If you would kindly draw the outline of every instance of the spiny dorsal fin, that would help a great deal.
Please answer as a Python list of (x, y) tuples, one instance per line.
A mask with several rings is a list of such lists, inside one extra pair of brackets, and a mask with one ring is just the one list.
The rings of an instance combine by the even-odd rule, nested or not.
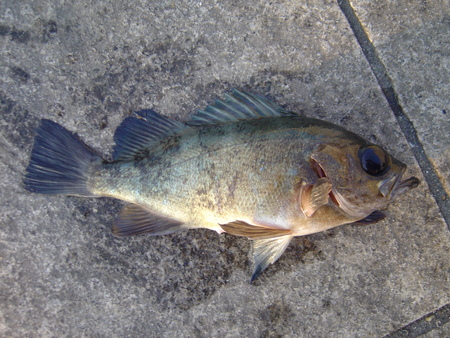
[(152, 110), (143, 110), (134, 113), (134, 115), (125, 119), (117, 129), (114, 136), (114, 140), (116, 144), (114, 148), (113, 155), (113, 160), (129, 160), (134, 159), (156, 145), (157, 141), (167, 136), (176, 134), (186, 127), (183, 123), (176, 121), (160, 115)]
[(251, 279), (252, 283), (262, 272), (266, 268), (271, 264), (275, 263), (280, 257), (286, 249), (290, 242), (293, 236), (288, 235), (286, 236), (266, 239), (262, 239), (256, 240), (252, 242), (253, 246), (253, 273)]
[(159, 216), (152, 213), (146, 209), (136, 204), (129, 204), (123, 208), (113, 225), (113, 234), (119, 237), (124, 237), (134, 235), (138, 235), (146, 233), (150, 235), (163, 235), (168, 234), (182, 230), (182, 224), (184, 223), (168, 218)]
[(224, 94), (224, 100), (217, 99), (213, 105), (208, 105), (204, 110), (200, 110), (191, 116), (191, 120), (187, 122), (188, 125), (193, 126), (213, 125), (240, 121), (250, 119), (254, 119), (266, 117), (287, 116), (297, 116), (297, 114), (290, 112), (260, 96), (235, 89), (234, 88), (230, 94)]
[(220, 224), (221, 227), (226, 233), (237, 236), (242, 236), (252, 240), (261, 239), (269, 239), (289, 235), (293, 232), (291, 231), (293, 230), (274, 227), (249, 224), (243, 221), (238, 220), (225, 224)]

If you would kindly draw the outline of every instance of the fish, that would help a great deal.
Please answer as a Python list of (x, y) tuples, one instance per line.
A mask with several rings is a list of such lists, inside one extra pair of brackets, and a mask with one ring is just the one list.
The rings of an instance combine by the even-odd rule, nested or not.
[(144, 234), (153, 235), (164, 235), (191, 229), (204, 228), (232, 235), (245, 237), (252, 241), (252, 282), (270, 265), (278, 260), (294, 237), (320, 232), (340, 225), (352, 223), (366, 224), (378, 222), (386, 216), (382, 211), (389, 203), (419, 185), (420, 181), (415, 177), (401, 179), (407, 166), (382, 148), (335, 124), (291, 112), (261, 96), (234, 89), (202, 110), (198, 110), (184, 123), (163, 116), (152, 110), (141, 110), (124, 119), (115, 132), (112, 160), (106, 161), (74, 134), (52, 120), (42, 119), (37, 129), (29, 164), (23, 180), (24, 189), (33, 193), (87, 197), (109, 197), (129, 202), (120, 212), (112, 227), (113, 234), (119, 237)]

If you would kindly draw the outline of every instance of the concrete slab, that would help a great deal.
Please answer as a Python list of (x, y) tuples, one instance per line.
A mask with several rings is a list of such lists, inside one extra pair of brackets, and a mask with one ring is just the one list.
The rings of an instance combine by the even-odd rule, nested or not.
[(370, 38), (375, 46), (380, 57), (393, 81), (402, 106), (416, 127), (420, 139), (428, 155), (432, 161), (448, 194), (450, 193), (450, 126), (449, 118), (450, 96), (450, 85), (448, 80), (450, 76), (450, 37), (448, 33), (450, 25), (450, 0), (441, 0), (429, 2), (417, 0), (411, 1), (379, 1), (353, 0), (350, 1)]
[(422, 335), (423, 338), (443, 338), (448, 337), (448, 335), (450, 331), (450, 324), (448, 323), (441, 327), (432, 331), (425, 333), (427, 334)]
[(387, 334), (449, 302), (450, 236), (425, 183), (390, 207), (388, 218), (377, 224), (361, 227), (350, 225), (295, 240), (279, 262), (267, 270), (254, 285), (249, 284), (249, 241), (202, 230), (160, 237), (142, 237), (120, 240), (112, 237), (108, 229), (123, 204), (109, 199), (85, 199), (69, 197), (49, 197), (29, 194), (22, 190), (21, 182), (33, 141), (33, 131), (40, 118), (49, 118), (76, 132), (90, 145), (106, 156), (110, 154), (114, 129), (130, 111), (149, 107), (178, 120), (186, 120), (188, 115), (231, 87), (243, 88), (272, 98), (289, 109), (337, 123), (383, 146), (409, 165), (408, 175), (422, 175), (337, 3), (327, 1), (299, 2), (270, 2), (222, 3), (211, 0), (199, 2), (163, 1), (156, 3), (134, 2), (132, 6), (104, 0), (90, 3), (39, 0), (32, 2), (7, 1), (0, 4), (1, 80), (0, 148), (2, 172), (0, 214), (1, 291), (2, 303), (0, 329), (7, 336), (107, 335), (112, 336), (277, 336), (379, 335)]

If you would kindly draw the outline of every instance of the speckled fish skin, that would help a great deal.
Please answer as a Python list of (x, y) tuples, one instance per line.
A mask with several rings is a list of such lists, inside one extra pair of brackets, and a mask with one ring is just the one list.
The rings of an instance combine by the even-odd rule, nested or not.
[[(112, 197), (143, 206), (162, 215), (181, 221), (191, 228), (207, 228), (222, 232), (220, 225), (239, 220), (249, 223), (291, 229), (298, 235), (305, 235), (361, 219), (344, 213), (331, 202), (326, 211), (310, 218), (306, 217), (300, 209), (297, 202), (298, 188), (301, 183), (315, 183), (317, 176), (309, 162), (312, 153), (323, 144), (338, 143), (367, 144), (364, 140), (337, 127), (318, 120), (301, 117), (274, 117), (264, 119), (244, 121), (230, 124), (187, 129), (175, 139), (170, 136), (147, 157), (137, 161), (100, 164), (93, 169), (93, 174), (88, 183), (89, 190), (95, 195)], [(369, 214), (373, 211), (369, 206), (365, 214)]]
[[(138, 112), (135, 117), (130, 117), (118, 128), (115, 138), (117, 144), (113, 162), (105, 162), (75, 136), (60, 126), (46, 119), (39, 128), (24, 184), (27, 190), (40, 193), (85, 196), (105, 196), (120, 199), (132, 203), (123, 209), (112, 230), (117, 236), (124, 236), (145, 233), (160, 235), (185, 229), (204, 228), (253, 239), (254, 263), (252, 281), (269, 265), (279, 258), (293, 237), (310, 234), (351, 222), (375, 222), (385, 217), (379, 210), (384, 208), (395, 198), (418, 185), (419, 181), (414, 177), (401, 181), (406, 166), (379, 147), (340, 127), (327, 122), (290, 113), (258, 96), (235, 90), (220, 101), (193, 116), (192, 122), (185, 125), (161, 116), (151, 111)], [(65, 155), (67, 146), (74, 151), (72, 155)], [(60, 155), (63, 159), (55, 159), (55, 154)]]

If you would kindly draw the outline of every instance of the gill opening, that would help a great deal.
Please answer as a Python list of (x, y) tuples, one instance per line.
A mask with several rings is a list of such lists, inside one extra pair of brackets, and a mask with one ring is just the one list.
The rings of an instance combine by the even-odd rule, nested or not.
[[(321, 165), (318, 162), (311, 158), (310, 162), (313, 170), (316, 174), (319, 179), (322, 178), (326, 178), (328, 177), (325, 171)], [(330, 198), (332, 202), (339, 206), (340, 206), (340, 204), (336, 198), (333, 192), (333, 187), (329, 194), (329, 198)]]

